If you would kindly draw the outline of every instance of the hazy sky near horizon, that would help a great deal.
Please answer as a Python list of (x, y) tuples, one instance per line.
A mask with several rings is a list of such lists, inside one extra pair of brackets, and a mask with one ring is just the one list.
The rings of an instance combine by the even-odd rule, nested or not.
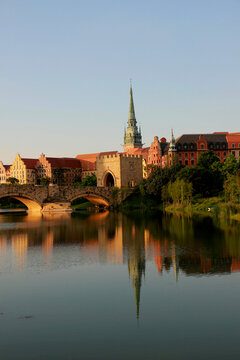
[(24, 157), (38, 157), (42, 152), (49, 156), (74, 156), (83, 153), (122, 149), (124, 127), (127, 122), (129, 101), (129, 78), (133, 78), (133, 91), (137, 121), (141, 124), (144, 144), (149, 145), (155, 135), (169, 137), (172, 127), (176, 137), (184, 133), (204, 133), (216, 131), (240, 132), (240, 0), (117, 0), (43, 0), (39, 1), (25, 0), (0, 0), (0, 160), (10, 164), (18, 151)]

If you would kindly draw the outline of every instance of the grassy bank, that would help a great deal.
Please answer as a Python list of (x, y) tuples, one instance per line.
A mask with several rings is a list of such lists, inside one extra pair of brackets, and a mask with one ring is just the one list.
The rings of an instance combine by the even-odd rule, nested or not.
[(164, 207), (164, 211), (171, 213), (180, 213), (185, 214), (190, 216), (195, 215), (201, 215), (213, 217), (224, 217), (233, 219), (240, 220), (240, 204), (229, 203), (231, 202), (226, 203), (223, 198), (217, 197), (213, 197), (211, 198), (206, 198), (194, 200), (191, 205), (186, 206), (182, 206), (170, 205)]
[(75, 204), (71, 206), (73, 210), (79, 210), (86, 209), (94, 207), (94, 204), (89, 201), (85, 201), (85, 202), (79, 204)]

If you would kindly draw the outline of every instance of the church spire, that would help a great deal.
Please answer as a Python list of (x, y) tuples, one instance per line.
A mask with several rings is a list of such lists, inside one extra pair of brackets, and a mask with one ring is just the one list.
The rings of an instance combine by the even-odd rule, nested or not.
[[(135, 112), (134, 108), (133, 95), (132, 88), (132, 84), (130, 84), (130, 96), (129, 113), (128, 124), (131, 125), (135, 124), (136, 122)], [(132, 120), (134, 121), (131, 121)]]
[(175, 138), (173, 134), (173, 129), (171, 129), (171, 134), (169, 147), (169, 151), (176, 151), (175, 140)]
[(124, 151), (126, 152), (133, 148), (142, 148), (142, 139), (141, 130), (138, 128), (136, 119), (135, 114), (133, 98), (132, 84), (130, 81), (130, 96), (129, 113), (127, 126), (126, 135), (124, 133)]

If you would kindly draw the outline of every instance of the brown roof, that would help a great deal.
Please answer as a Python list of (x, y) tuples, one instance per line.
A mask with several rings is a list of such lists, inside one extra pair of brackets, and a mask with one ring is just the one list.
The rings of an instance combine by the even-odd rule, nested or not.
[(47, 161), (51, 164), (51, 167), (56, 168), (81, 168), (81, 163), (78, 159), (74, 158), (58, 158), (46, 157)]
[(21, 159), (24, 163), (25, 164), (27, 169), (34, 169), (37, 163), (38, 159), (37, 159), (21, 158)]
[(6, 171), (8, 171), (10, 169), (11, 165), (3, 165)]
[(179, 143), (196, 143), (199, 139), (200, 136), (204, 136), (204, 139), (208, 142), (227, 142), (226, 139), (226, 133), (214, 133), (212, 134), (184, 134), (177, 138), (176, 140), (176, 144)]

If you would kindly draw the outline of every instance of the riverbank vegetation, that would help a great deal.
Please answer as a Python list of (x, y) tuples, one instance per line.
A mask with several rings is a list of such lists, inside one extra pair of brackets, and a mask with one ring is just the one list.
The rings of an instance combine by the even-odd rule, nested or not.
[(240, 220), (240, 162), (232, 155), (228, 156), (225, 162), (221, 163), (219, 159), (213, 151), (207, 151), (200, 156), (197, 165), (192, 167), (187, 166), (185, 167), (177, 163), (170, 167), (152, 169), (151, 173), (148, 178), (139, 186), (135, 193), (128, 198), (123, 204), (123, 208), (163, 208), (168, 212), (173, 212), (180, 211), (188, 214), (197, 213), (224, 216), (230, 216)]

